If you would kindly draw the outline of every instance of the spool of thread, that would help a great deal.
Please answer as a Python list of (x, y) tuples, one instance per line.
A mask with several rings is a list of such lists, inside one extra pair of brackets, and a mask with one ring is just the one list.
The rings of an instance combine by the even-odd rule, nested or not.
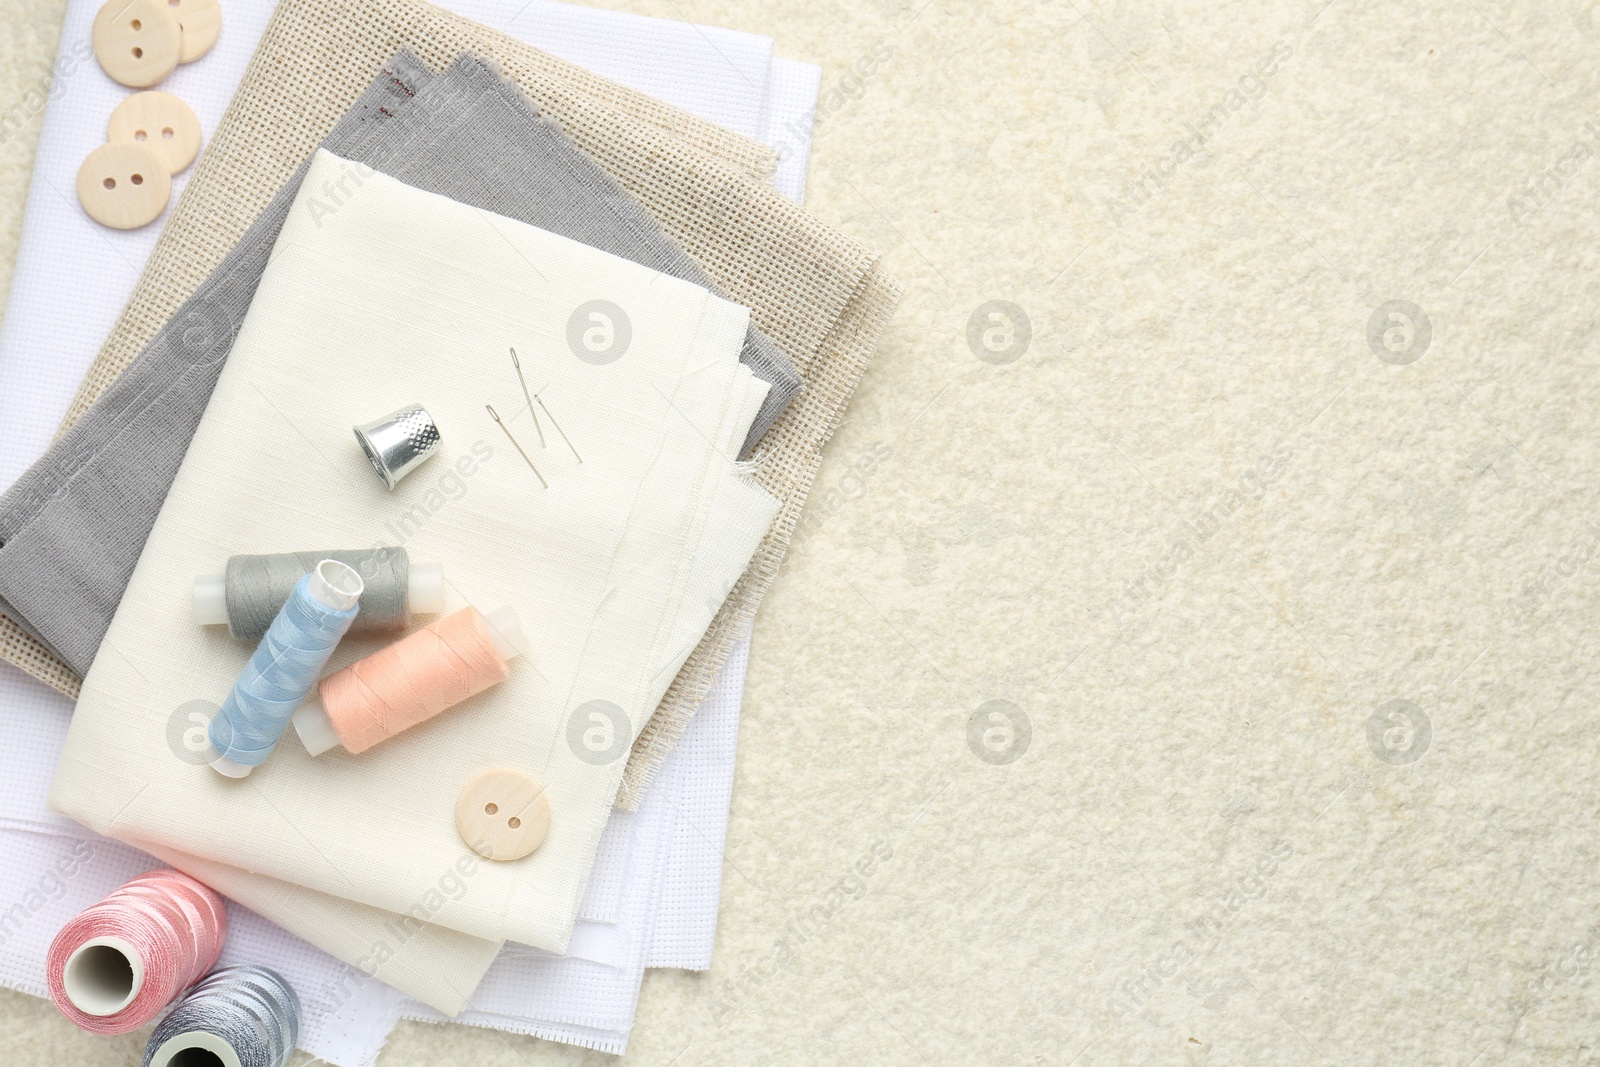
[(411, 564), (404, 548), (385, 548), (231, 556), (222, 575), (200, 575), (194, 581), (193, 600), (196, 619), (200, 625), (228, 625), (230, 635), (237, 640), (260, 640), (296, 583), (323, 559), (335, 559), (357, 570), (365, 585), (350, 633), (400, 631), (408, 627), (412, 615), (436, 614), (443, 609), (444, 584), (441, 564)]
[(156, 1027), (145, 1048), (141, 1067), (286, 1067), (298, 1041), (301, 1018), (301, 1003), (291, 986), (274, 971), (261, 966), (243, 965), (218, 969), (191, 990)]
[(226, 938), (227, 920), (221, 897), (209, 888), (176, 870), (158, 869), (139, 875), (69, 921), (53, 939), (47, 958), (47, 981), (51, 999), (64, 1016), (84, 1030), (102, 1034), (123, 1034), (147, 1024), (182, 992), (201, 978), (214, 964)]
[(507, 605), (485, 615), (472, 607), (464, 608), (327, 677), (319, 684), (318, 695), (293, 714), (296, 731), (310, 754), (317, 756), (338, 744), (355, 754), (426, 720), (507, 678), (507, 662), (529, 649), (515, 611)]
[(213, 768), (230, 777), (244, 777), (269, 756), (297, 707), (311, 690), (331, 654), (350, 626), (363, 585), (360, 575), (350, 566), (329, 558), (297, 582), (209, 727)]

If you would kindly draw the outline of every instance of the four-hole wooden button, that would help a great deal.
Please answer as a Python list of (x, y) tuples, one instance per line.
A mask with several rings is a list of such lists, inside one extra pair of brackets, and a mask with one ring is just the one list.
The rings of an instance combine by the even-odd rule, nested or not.
[(551, 807), (542, 785), (529, 775), (516, 770), (497, 768), (482, 772), (468, 782), (459, 795), (456, 807), (457, 829), (464, 842), (478, 854), (490, 860), (505, 861), (520, 859), (535, 851), (544, 841), (551, 823)]
[(162, 161), (153, 150), (137, 143), (108, 143), (97, 148), (86, 157), (77, 175), (77, 195), (85, 211), (98, 222), (116, 229), (135, 229), (155, 220), (165, 208), (171, 194), (171, 177)]
[(181, 30), (181, 44), (180, 63), (189, 63), (203, 56), (215, 43), (220, 33), (221, 23), (221, 8), (219, 0), (165, 0), (175, 15)]
[(119, 104), (108, 121), (107, 140), (111, 142), (137, 143), (152, 150), (171, 174), (176, 174), (189, 166), (196, 156), (200, 147), (201, 133), (199, 121), (191, 108), (181, 99), (169, 93), (151, 90), (132, 95)]
[(121, 84), (137, 88), (144, 88), (155, 84), (168, 75), (178, 64), (182, 49), (182, 32), (177, 18), (165, 0), (108, 0), (93, 20), (91, 36), (97, 60), (108, 75)]

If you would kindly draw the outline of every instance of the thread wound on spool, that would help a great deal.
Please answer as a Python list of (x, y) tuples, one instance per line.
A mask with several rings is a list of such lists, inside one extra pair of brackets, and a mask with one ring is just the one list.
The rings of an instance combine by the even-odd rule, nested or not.
[(62, 1014), (80, 1028), (99, 1034), (120, 1034), (135, 1030), (151, 1021), (163, 1008), (213, 966), (226, 938), (227, 921), (222, 899), (205, 885), (175, 870), (158, 869), (137, 876), (68, 922), (53, 939), (47, 958), (47, 981), (50, 997)]
[(232, 556), (228, 559), (223, 578), (229, 635), (238, 640), (260, 640), (300, 579), (311, 572), (324, 559), (335, 559), (357, 571), (365, 585), (350, 633), (394, 632), (407, 628), (412, 611), (424, 612), (428, 605), (414, 606), (410, 601), (412, 563), (403, 547)]
[(352, 664), (323, 680), (319, 687), (320, 702), (342, 745), (353, 754), (360, 752), (451, 707), (504, 680), (509, 674), (505, 661), (496, 649), (493, 630), (482, 614), (470, 606), (441, 619), (386, 648)]
[(219, 969), (193, 988), (157, 1026), (145, 1048), (141, 1067), (185, 1067), (209, 1054), (226, 1067), (286, 1067), (299, 1038), (302, 1005), (293, 989), (279, 974), (265, 967), (245, 965)]
[(312, 593), (331, 574), (359, 596), (362, 587), (359, 575), (345, 564), (330, 560), (319, 563), (317, 571), (300, 578), (209, 726), (209, 737), (216, 754), (212, 766), (237, 776), (264, 762), (276, 745), (293, 712), (315, 684), (321, 670), (356, 614), (357, 605), (337, 610)]

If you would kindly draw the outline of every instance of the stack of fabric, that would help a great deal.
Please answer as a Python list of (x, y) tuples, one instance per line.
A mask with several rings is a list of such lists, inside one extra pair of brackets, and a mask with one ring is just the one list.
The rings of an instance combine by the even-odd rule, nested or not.
[[(748, 625), (777, 568), (823, 451), (899, 295), (873, 255), (799, 210), (818, 71), (774, 58), (764, 38), (562, 6), (459, 2), (450, 13), (415, 0), (235, 0), (217, 48), (181, 90), (213, 134), (159, 231), (104, 232), (53, 191), (115, 91), (82, 68), (47, 115), (0, 355), (0, 654), (35, 677), (0, 676), (22, 742), (6, 752), (0, 811), (14, 909), (0, 917), (0, 981), (43, 995), (47, 949), (63, 923), (159, 858), (233, 900), (221, 963), (271, 966), (300, 994), (299, 1045), (335, 1063), (369, 1063), (396, 1018), (451, 1019), (622, 1052), (645, 968), (709, 966)], [(190, 586), (241, 554), (393, 545), (444, 566), (443, 609), (514, 607), (528, 647), (491, 689), (371, 750), (312, 755), (290, 736), (243, 781), (186, 757), (193, 707), (224, 702), (252, 651), (221, 628), (195, 625)], [(457, 812), (475, 775), (509, 768), (541, 785), (549, 835), (510, 860), (468, 839)], [(375, 479), (349, 427), (420, 399), (443, 434), (434, 456), (395, 486)], [(329, 673), (386, 646), (383, 637), (350, 635), (337, 645)], [(77, 54), (98, 4), (70, 5), (61, 55)]]

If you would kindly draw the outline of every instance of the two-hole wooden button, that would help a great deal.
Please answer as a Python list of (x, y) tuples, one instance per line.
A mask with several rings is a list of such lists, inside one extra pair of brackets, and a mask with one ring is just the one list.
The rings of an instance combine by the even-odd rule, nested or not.
[(137, 143), (117, 142), (99, 146), (86, 157), (77, 175), (77, 190), (79, 199), (86, 212), (98, 222), (116, 229), (134, 229), (147, 224), (159, 216), (166, 205), (171, 193), (171, 177), (165, 165), (153, 150)]
[(109, 0), (97, 13), (92, 25), (91, 36), (97, 60), (108, 75), (119, 83), (136, 88), (148, 87), (162, 80), (178, 65), (182, 51), (182, 31), (177, 17), (165, 0)]
[[(202, 136), (198, 119), (189, 105), (170, 93), (147, 91), (128, 97), (111, 113), (107, 128), (108, 143), (87, 155), (76, 180), (80, 202), (91, 219), (116, 229), (135, 229), (159, 218), (171, 195), (171, 177), (188, 167), (197, 156)], [(146, 88), (164, 79), (181, 62), (189, 62), (209, 52), (220, 34), (221, 14), (219, 0), (108, 0), (95, 15), (91, 35), (96, 58), (110, 78), (133, 88)]]
[(467, 845), (480, 855), (490, 860), (505, 861), (520, 859), (535, 851), (544, 841), (551, 823), (551, 807), (541, 784), (526, 773), (498, 767), (482, 772), (469, 781), (458, 796), (456, 815), (458, 831)]
[(221, 23), (221, 9), (219, 0), (167, 0), (168, 6), (175, 14), (181, 28), (181, 44), (180, 63), (189, 63), (203, 56), (215, 43), (220, 33)]
[(201, 133), (199, 121), (192, 109), (181, 98), (155, 89), (131, 95), (115, 108), (108, 121), (107, 141), (137, 143), (151, 149), (174, 176), (193, 163), (200, 147)]

